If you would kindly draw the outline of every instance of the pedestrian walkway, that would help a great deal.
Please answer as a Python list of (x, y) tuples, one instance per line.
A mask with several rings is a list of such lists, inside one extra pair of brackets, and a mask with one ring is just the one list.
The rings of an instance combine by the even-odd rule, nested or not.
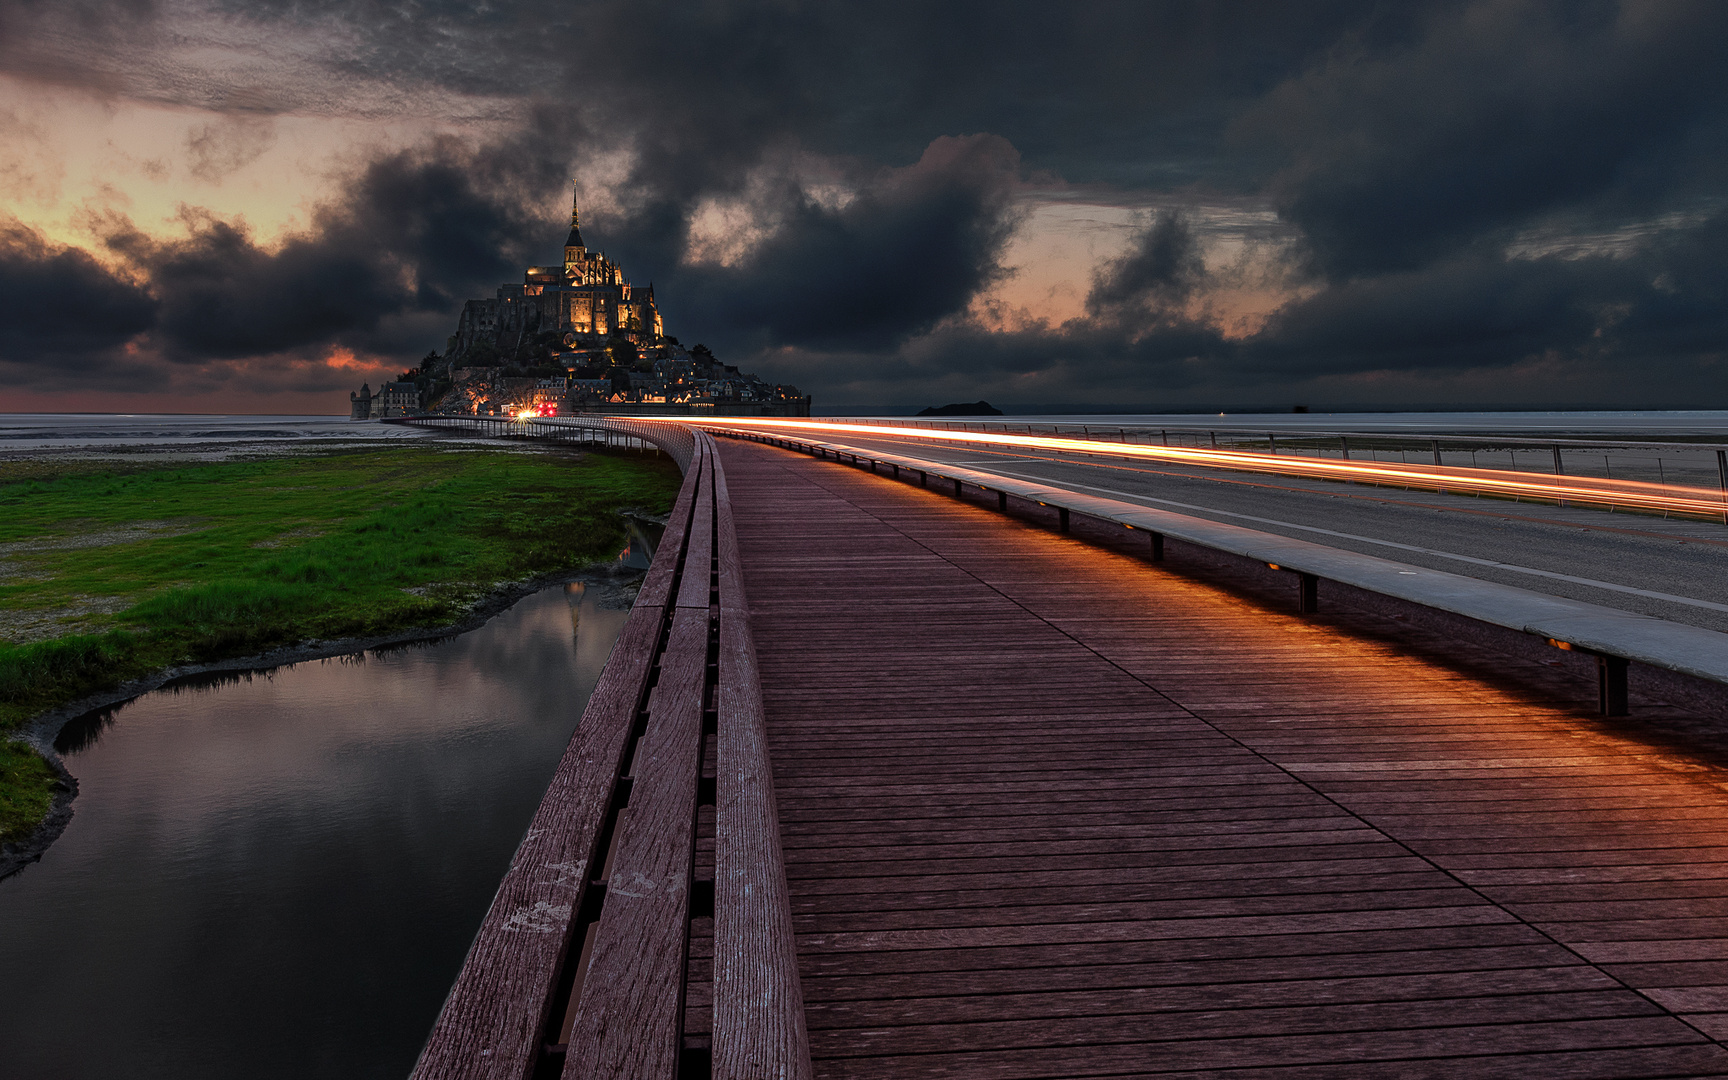
[(910, 486), (770, 447), (722, 439), (760, 673), (811, 1048), (818, 1077), (1123, 1077), (1140, 1075), (1582, 1077), (1728, 1075), (1728, 913), (1728, 771), (1642, 741), (1588, 714), (1287, 613), (1164, 569)]

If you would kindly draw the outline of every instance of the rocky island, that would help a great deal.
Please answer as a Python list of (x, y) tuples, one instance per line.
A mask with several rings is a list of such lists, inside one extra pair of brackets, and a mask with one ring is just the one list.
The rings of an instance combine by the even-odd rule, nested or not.
[(602, 411), (615, 414), (809, 416), (810, 400), (794, 386), (772, 383), (720, 361), (706, 345), (685, 346), (666, 332), (652, 284), (637, 288), (602, 251), (588, 249), (581, 234), (579, 208), (573, 203), (562, 265), (527, 267), (521, 282), (501, 284), (494, 297), (467, 300), (443, 354), (432, 352), (417, 366), (373, 394), (368, 384), (349, 396), (352, 420), (430, 413), (468, 415), (562, 415)]

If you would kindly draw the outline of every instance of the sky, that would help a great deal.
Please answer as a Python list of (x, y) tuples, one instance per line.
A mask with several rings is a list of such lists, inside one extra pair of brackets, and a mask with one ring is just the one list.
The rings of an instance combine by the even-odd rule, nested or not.
[(1714, 0), (1265, 0), (1103, 3), (949, 2), (366, 0), (0, 0), (0, 411), (343, 413), (349, 393), (444, 349), (462, 304), (559, 257), (573, 191), (583, 207), (583, 238), (655, 291), (670, 334), (814, 396), (817, 409), (987, 401), (1026, 408), (1728, 407), (1728, 5)]

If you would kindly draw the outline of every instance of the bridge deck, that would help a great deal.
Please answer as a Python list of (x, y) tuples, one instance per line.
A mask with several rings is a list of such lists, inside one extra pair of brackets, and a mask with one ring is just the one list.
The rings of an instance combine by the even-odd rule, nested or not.
[(1728, 928), (1728, 773), (1535, 694), (1483, 683), (1445, 664), (1299, 618), (1153, 566), (917, 489), (768, 447), (723, 441), (759, 660), (816, 1075), (849, 1078), (1128, 1076), (1240, 1071), (1245, 1076), (1634, 1077), (1727, 1074)]

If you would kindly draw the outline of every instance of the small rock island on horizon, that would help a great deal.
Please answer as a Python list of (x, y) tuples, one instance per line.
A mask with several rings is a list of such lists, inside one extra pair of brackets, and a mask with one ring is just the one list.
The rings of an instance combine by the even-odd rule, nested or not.
[(1004, 415), (1002, 411), (992, 406), (986, 401), (980, 400), (973, 403), (953, 403), (941, 406), (926, 407), (918, 412), (916, 416), (999, 416)]

